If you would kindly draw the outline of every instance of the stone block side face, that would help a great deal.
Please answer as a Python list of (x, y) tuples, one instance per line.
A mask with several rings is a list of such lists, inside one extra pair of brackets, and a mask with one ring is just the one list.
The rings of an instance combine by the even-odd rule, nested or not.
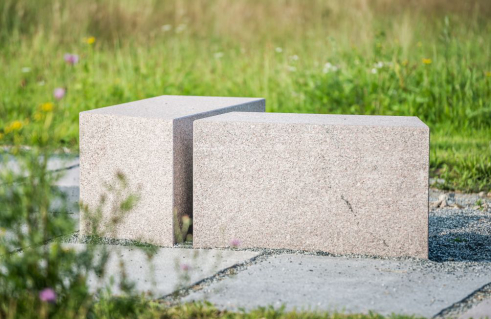
[(234, 239), (240, 240), (242, 247), (281, 248), (324, 251), (337, 254), (362, 254), (367, 255), (428, 257), (428, 183), (429, 161), (429, 129), (425, 127), (381, 127), (334, 125), (278, 124), (202, 120), (194, 122), (194, 247), (225, 247)]
[(173, 124), (174, 148), (174, 207), (177, 213), (178, 220), (181, 221), (183, 215), (193, 216), (193, 121), (200, 119), (225, 113), (237, 111), (244, 112), (265, 112), (265, 99), (257, 99), (257, 101), (246, 103), (202, 113), (180, 118), (174, 120)]
[[(164, 246), (169, 246), (174, 244), (172, 220), (173, 165), (173, 136), (172, 121), (87, 113), (81, 112), (80, 117), (80, 198), (82, 203), (88, 204), (91, 209), (95, 209), (98, 205), (102, 194), (108, 194), (105, 184), (114, 184), (117, 171), (124, 173), (128, 182), (127, 191), (141, 196), (135, 208), (123, 218), (110, 236), (116, 238), (138, 240)], [(115, 201), (115, 197), (107, 197), (107, 203), (102, 211), (103, 219), (98, 226), (100, 231), (109, 231), (112, 217), (111, 208)], [(80, 232), (87, 235), (91, 230), (86, 227), (87, 217), (81, 214)]]

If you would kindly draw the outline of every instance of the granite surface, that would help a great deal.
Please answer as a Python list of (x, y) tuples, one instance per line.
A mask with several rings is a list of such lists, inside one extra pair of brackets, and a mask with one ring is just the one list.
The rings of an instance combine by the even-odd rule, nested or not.
[[(265, 108), (265, 99), (250, 98), (194, 97), (182, 96), (163, 96), (89, 111), (80, 112), (80, 201), (95, 212), (103, 197), (105, 201), (101, 208), (102, 220), (95, 226), (99, 234), (116, 238), (138, 240), (164, 246), (170, 246), (175, 243), (174, 230), (174, 213), (179, 221), (183, 215), (192, 215), (192, 151), (193, 121), (205, 117), (238, 110), (263, 112)], [(118, 198), (123, 198), (129, 194), (139, 195), (139, 200), (135, 208), (128, 213), (115, 224), (115, 213), (118, 209), (117, 196), (108, 189), (115, 185), (117, 171), (126, 176), (127, 186)], [(81, 214), (80, 232), (86, 235), (92, 231), (86, 214)]]
[(261, 113), (245, 113), (236, 112), (194, 121), (194, 247), (228, 247), (233, 239), (244, 247), (280, 248), (306, 250), (318, 250), (338, 254), (358, 254), (384, 256), (406, 256), (428, 258), (428, 181), (429, 159), (429, 128), (416, 117), (362, 116)]

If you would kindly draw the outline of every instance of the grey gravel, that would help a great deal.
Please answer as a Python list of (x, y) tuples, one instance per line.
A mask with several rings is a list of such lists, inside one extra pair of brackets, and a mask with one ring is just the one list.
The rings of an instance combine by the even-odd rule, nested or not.
[[(449, 205), (458, 204), (464, 208), (456, 208), (448, 207), (431, 209), (429, 215), (429, 256), (431, 260), (438, 261), (491, 261), (491, 201), (488, 199), (480, 199), (477, 194), (469, 195), (451, 193), (447, 200)], [(435, 199), (439, 192), (433, 191), (430, 197), (430, 201)]]

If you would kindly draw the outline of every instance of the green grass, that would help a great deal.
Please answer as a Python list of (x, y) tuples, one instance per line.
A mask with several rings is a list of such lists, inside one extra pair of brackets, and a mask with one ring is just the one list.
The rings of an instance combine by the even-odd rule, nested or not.
[[(468, 191), (491, 191), (491, 23), (487, 19), (491, 6), (485, 1), (472, 1), (465, 6), (458, 1), (416, 1), (411, 4), (377, 1), (371, 2), (355, 1), (349, 5), (333, 1), (222, 1), (145, 1), (143, 6), (130, 1), (117, 2), (113, 0), (78, 2), (7, 0), (0, 4), (0, 112), (0, 144), (35, 144), (37, 139), (31, 135), (42, 122), (38, 121), (41, 103), (55, 102), (54, 123), (62, 138), (51, 143), (78, 152), (78, 115), (80, 111), (166, 94), (266, 97), (268, 111), (276, 112), (400, 115), (419, 117), (431, 127), (431, 174), (446, 181), (438, 187)], [(15, 141), (6, 129), (15, 120), (23, 121), (23, 138)], [(80, 62), (73, 66), (64, 63), (63, 56), (67, 52), (80, 54)], [(67, 88), (67, 96), (56, 103), (52, 91), (57, 87)], [(87, 36), (96, 36), (96, 42), (91, 45), (83, 41)], [(326, 67), (327, 62), (338, 69)]]
[(254, 319), (258, 318), (271, 319), (346, 319), (382, 319), (386, 318), (397, 319), (415, 319), (419, 317), (399, 315), (383, 316), (375, 313), (361, 314), (355, 314), (331, 313), (319, 311), (306, 311), (296, 310), (286, 311), (284, 307), (279, 308), (267, 307), (261, 307), (246, 311), (244, 310), (235, 312), (233, 311), (219, 310), (214, 306), (207, 302), (195, 302), (169, 307), (164, 307), (155, 303), (149, 305), (139, 314), (139, 318), (156, 318), (167, 319), (190, 318), (217, 319)]

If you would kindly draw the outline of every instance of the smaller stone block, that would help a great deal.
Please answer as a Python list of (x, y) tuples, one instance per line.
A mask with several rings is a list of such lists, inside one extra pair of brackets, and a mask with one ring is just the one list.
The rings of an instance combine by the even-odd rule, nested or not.
[[(162, 246), (172, 246), (175, 242), (176, 220), (180, 221), (183, 215), (192, 216), (192, 159), (193, 124), (194, 120), (227, 112), (238, 111), (265, 112), (265, 99), (254, 98), (200, 97), (190, 96), (162, 96), (143, 100), (79, 113), (80, 115), (80, 200), (93, 210), (97, 208), (102, 195), (109, 193), (105, 185), (115, 184), (117, 172), (121, 172), (126, 178), (128, 186), (128, 193), (136, 193), (139, 197), (136, 207), (123, 218), (113, 229), (109, 228), (115, 215), (112, 210), (117, 201), (116, 197), (108, 198), (109, 204), (102, 210), (102, 220), (98, 226), (98, 232), (105, 232), (109, 237), (142, 241)], [(88, 217), (81, 213), (80, 234), (90, 235), (91, 230), (88, 226)]]
[(316, 250), (339, 254), (361, 254), (366, 255), (428, 257), (428, 184), (429, 162), (429, 128), (416, 117), (323, 115), (305, 114), (250, 113), (235, 112), (194, 121), (194, 247), (228, 247), (233, 239), (240, 242), (242, 247), (253, 247)]

